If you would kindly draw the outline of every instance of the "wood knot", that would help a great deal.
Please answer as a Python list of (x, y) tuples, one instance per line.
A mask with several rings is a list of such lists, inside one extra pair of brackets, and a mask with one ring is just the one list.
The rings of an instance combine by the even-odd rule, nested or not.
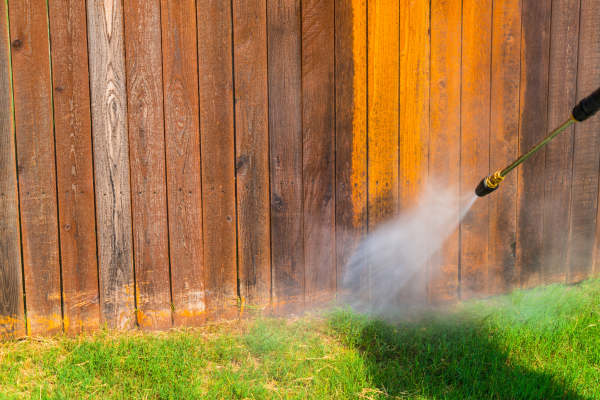
[(285, 208), (285, 206), (284, 202), (282, 198), (276, 195), (273, 195), (272, 207), (273, 209), (274, 210), (278, 212), (283, 212)]
[(232, 221), (232, 217), (229, 215), (226, 217), (227, 221), (231, 222)]
[(71, 226), (70, 224), (66, 224), (64, 228), (66, 230), (64, 231), (69, 231), (71, 230)]
[(17, 39), (12, 42), (12, 46), (15, 50), (19, 50), (22, 46), (22, 42), (18, 39)]

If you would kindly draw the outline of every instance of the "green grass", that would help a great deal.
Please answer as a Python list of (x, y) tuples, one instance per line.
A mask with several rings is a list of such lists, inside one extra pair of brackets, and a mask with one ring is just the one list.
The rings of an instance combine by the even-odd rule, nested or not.
[(104, 331), (72, 338), (58, 337), (50, 339), (36, 338), (0, 344), (0, 399), (24, 398), (83, 399), (141, 398), (156, 399), (201, 398), (229, 399), (354, 398), (376, 399), (395, 398), (437, 399), (600, 399), (600, 280), (591, 280), (577, 286), (552, 286), (481, 301), (471, 301), (450, 308), (404, 312), (386, 321), (341, 309), (295, 319), (266, 319), (214, 324), (202, 328), (153, 333)]

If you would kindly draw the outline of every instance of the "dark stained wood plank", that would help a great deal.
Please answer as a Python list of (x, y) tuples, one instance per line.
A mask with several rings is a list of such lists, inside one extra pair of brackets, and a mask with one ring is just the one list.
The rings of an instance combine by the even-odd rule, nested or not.
[(358, 269), (348, 269), (351, 257), (367, 234), (367, 99), (366, 95), (367, 85), (367, 8), (364, 0), (337, 0), (335, 4), (335, 38), (336, 150), (336, 237), (337, 297), (339, 302), (353, 302), (358, 296), (362, 302), (368, 301), (368, 277), (365, 272)]
[[(472, 196), (474, 189), (482, 178), (488, 174), (489, 170), (491, 68), (492, 0), (464, 0), (463, 4), (462, 27), (462, 51), (461, 90), (460, 185), (461, 197)], [(475, 202), (461, 223), (460, 236), (460, 300), (466, 300), (478, 297), (485, 297), (489, 294), (488, 281), (488, 254), (489, 198), (482, 198)]]
[(167, 210), (167, 192), (165, 162), (165, 142), (163, 106), (162, 59), (160, 20), (160, 0), (124, 0), (124, 18), (126, 51), (129, 134), (133, 229), (137, 319), (140, 329), (155, 330), (169, 329), (172, 325), (170, 285)]
[(11, 339), (25, 335), (25, 329), (21, 261), (21, 248), (19, 222), (18, 193), (17, 184), (13, 112), (10, 55), (10, 46), (7, 13), (7, 3), (3, 1), (0, 5), (0, 340)]
[[(493, 4), (491, 81), (490, 158), (490, 174), (510, 164), (518, 155), (519, 101), (521, 46), (521, 14), (522, 4), (521, 0), (495, 0)], [(515, 287), (517, 280), (515, 264), (517, 173), (512, 173), (505, 178), (500, 188), (489, 195), (489, 228), (488, 275), (489, 295), (508, 293)]]
[[(460, 172), (460, 131), (461, 59), (461, 1), (455, 0), (447, 1), (433, 0), (431, 4), (431, 71), (430, 102), (430, 122), (429, 187), (443, 187), (449, 199), (455, 203), (452, 214), (448, 216), (448, 222), (459, 225), (459, 182), (457, 182)], [(458, 229), (447, 238), (444, 245), (432, 254), (428, 268), (428, 298), (430, 303), (440, 303), (456, 301), (458, 297), (458, 274), (459, 238)]]
[(202, 239), (202, 215), (200, 151), (199, 113), (198, 90), (196, 4), (195, 0), (176, 2), (161, 0), (161, 8), (165, 126), (169, 221), (169, 230), (171, 262), (171, 285), (174, 326), (197, 326), (205, 321), (204, 267)]
[(50, 29), (52, 48), (52, 68), (56, 150), (57, 154), (57, 178), (63, 294), (63, 308), (64, 330), (69, 333), (79, 333), (85, 330), (97, 330), (100, 325), (100, 317), (95, 219), (93, 163), (88, 64), (81, 61), (88, 59), (85, 3), (79, 0), (58, 0), (49, 2)]
[[(551, 12), (551, 0), (523, 0), (522, 19), (520, 93), (519, 154), (523, 154), (547, 134), (547, 111), (549, 52)], [(541, 282), (543, 217), (544, 202), (545, 150), (544, 147), (517, 169), (517, 222), (516, 261), (519, 286), (525, 288), (537, 286)]]
[(236, 233), (236, 214), (233, 92), (231, 11), (229, 2), (217, 2), (209, 0), (197, 0), (200, 103), (201, 147), (203, 152), (202, 168), (203, 223), (205, 266), (205, 280), (207, 315), (209, 319), (232, 318), (237, 314)]
[[(573, 167), (573, 145), (574, 127), (570, 127), (554, 139), (546, 146), (545, 171), (543, 238), (543, 258), (542, 277), (545, 284), (566, 282), (570, 218), (571, 186)], [(547, 133), (569, 118), (576, 99), (577, 89), (577, 64), (579, 29), (579, 12), (580, 0), (552, 1), (551, 39), (549, 75), (548, 114)]]
[(131, 217), (128, 132), (127, 127), (127, 107), (125, 65), (123, 35), (123, 17), (122, 2), (115, 0), (87, 0), (89, 61), (95, 181), (100, 303), (101, 323), (111, 328), (132, 328), (135, 323), (135, 309)]
[(238, 233), (238, 274), (240, 295), (242, 304), (249, 304), (255, 307), (265, 308), (264, 312), (269, 313), (267, 307), (271, 299), (270, 219), (269, 178), (268, 94), (267, 61), (266, 0), (233, 0), (235, 106), (237, 199)]
[(12, 61), (17, 152), (22, 238), (28, 333), (35, 335), (50, 335), (62, 331), (61, 288), (56, 180), (52, 107), (52, 88), (50, 64), (47, 9), (45, 0), (10, 0), (9, 5), (10, 38), (12, 46)]
[(335, 86), (334, 33), (335, 22), (334, 11), (334, 0), (303, 0), (302, 5), (302, 81), (303, 143), (303, 196), (305, 283), (305, 307), (311, 309), (324, 306), (335, 298), (336, 288), (335, 233)]
[(271, 234), (273, 311), (274, 315), (297, 314), (304, 310), (304, 262), (303, 255), (302, 180), (302, 116), (301, 103), (302, 99), (301, 74), (301, 17), (300, 0), (276, 0), (267, 2), (268, 68), (270, 165), (271, 199)]
[[(572, 283), (584, 280), (592, 273), (592, 267), (594, 259), (594, 240), (597, 230), (598, 177), (600, 160), (600, 118), (594, 117), (581, 124), (576, 124), (574, 137), (573, 171), (571, 195), (570, 224), (567, 263), (567, 282)], [(600, 86), (600, 18), (600, 2), (591, 0), (581, 0), (580, 11), (580, 27), (576, 102), (587, 96)]]

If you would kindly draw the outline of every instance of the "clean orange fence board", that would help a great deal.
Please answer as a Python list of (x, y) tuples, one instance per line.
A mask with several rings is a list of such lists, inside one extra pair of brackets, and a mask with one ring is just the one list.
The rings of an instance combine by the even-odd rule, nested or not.
[(205, 321), (204, 280), (202, 235), (202, 217), (199, 120), (196, 19), (195, 0), (176, 2), (161, 0), (161, 10), (163, 61), (163, 70), (166, 158), (167, 169), (171, 279), (174, 326), (200, 325)]
[(9, 5), (12, 58), (18, 172), (20, 197), (21, 223), (28, 331), (33, 335), (59, 333), (62, 329), (61, 293), (58, 225), (52, 107), (52, 88), (50, 64), (47, 9), (45, 0), (26, 1), (10, 0)]
[(204, 238), (206, 304), (209, 319), (214, 319), (235, 317), (237, 309), (236, 235), (236, 192), (235, 176), (233, 92), (231, 11), (229, 2), (217, 2), (209, 0), (199, 0), (197, 4), (200, 102), (201, 148), (203, 152), (202, 163), (203, 230)]
[[(497, 0), (493, 2), (491, 88), (490, 151), (490, 174), (510, 164), (518, 155), (519, 103), (521, 27), (521, 0)], [(514, 171), (506, 177), (498, 190), (487, 196), (489, 200), (489, 237), (488, 260), (488, 282), (490, 295), (506, 293), (512, 290), (516, 283), (515, 260), (517, 175)]]
[[(440, 186), (448, 193), (449, 199), (455, 203), (455, 210), (449, 218), (453, 218), (457, 226), (459, 220), (460, 134), (461, 58), (461, 2), (457, 0), (445, 1), (433, 0), (431, 4), (431, 71), (430, 102), (430, 126), (429, 185)], [(434, 253), (429, 262), (428, 277), (429, 281), (428, 298), (431, 303), (457, 301), (459, 244), (459, 233), (457, 229), (446, 241), (442, 248)]]
[(88, 59), (85, 3), (79, 0), (49, 1), (50, 30), (52, 47), (52, 75), (54, 86), (55, 135), (57, 158), (57, 175), (63, 296), (64, 331), (76, 333), (86, 330), (99, 328), (100, 318), (95, 220), (94, 189), (88, 64), (80, 61)]
[(336, 230), (337, 296), (340, 301), (354, 300), (356, 296), (362, 296), (361, 300), (368, 301), (368, 277), (363, 273), (348, 270), (348, 263), (367, 232), (367, 99), (366, 95), (367, 85), (366, 77), (367, 57), (367, 4), (361, 0), (337, 0), (335, 6), (335, 27), (336, 129)]
[[(550, 31), (551, 0), (523, 0), (522, 21), (520, 102), (519, 141), (519, 154), (526, 152), (546, 135), (547, 127), (548, 74)], [(544, 193), (544, 162), (546, 149), (544, 147), (518, 168), (517, 227), (516, 256), (519, 287), (533, 287), (541, 282)]]
[(19, 337), (25, 334), (22, 280), (18, 198), (16, 169), (12, 91), (10, 56), (10, 43), (9, 38), (6, 2), (2, 1), (0, 5), (0, 340)]
[(336, 288), (335, 238), (335, 97), (334, 28), (335, 24), (334, 11), (334, 0), (304, 0), (302, 4), (302, 81), (303, 143), (303, 198), (305, 270), (305, 307), (312, 308), (324, 306), (335, 297)]
[(99, 277), (101, 322), (111, 328), (132, 328), (135, 322), (134, 308), (135, 310), (130, 194), (129, 157), (127, 122), (127, 107), (123, 34), (123, 12), (121, 2), (114, 0), (87, 0), (87, 9), (92, 122), (94, 154)]
[(160, 0), (125, 0), (124, 7), (127, 74), (130, 159), (134, 250), (137, 320), (140, 328), (151, 330), (167, 329), (172, 326), (171, 309), (167, 212), (167, 195), (165, 163), (165, 142), (163, 109), (162, 57), (160, 23)]
[[(474, 195), (474, 189), (483, 177), (489, 173), (490, 135), (490, 112), (491, 72), (492, 0), (464, 0), (463, 5), (462, 29), (461, 113), (460, 162), (460, 189), (461, 197), (469, 197)], [(460, 299), (466, 300), (476, 297), (484, 297), (489, 294), (488, 283), (488, 257), (489, 197), (475, 202), (462, 221), (460, 231)]]
[[(575, 126), (570, 219), (570, 226), (567, 263), (567, 283), (582, 281), (591, 275), (594, 258), (594, 240), (597, 229), (598, 176), (600, 160), (600, 118), (595, 117)], [(600, 2), (592, 0), (581, 0), (580, 9), (580, 29), (578, 62), (577, 91), (576, 101), (580, 101), (583, 97), (587, 96), (600, 86), (600, 28)]]
[(264, 307), (269, 304), (271, 288), (269, 174), (268, 100), (267, 57), (266, 1), (234, 0), (233, 7), (235, 93), (237, 202), (238, 220), (238, 276), (241, 301), (257, 307)]
[[(546, 146), (544, 192), (543, 249), (543, 262), (542, 271), (543, 283), (566, 283), (570, 214), (574, 127), (570, 127), (554, 139)], [(549, 77), (548, 114), (547, 133), (569, 118), (576, 99), (577, 89), (577, 64), (580, 9), (580, 0), (553, 1), (551, 27)]]

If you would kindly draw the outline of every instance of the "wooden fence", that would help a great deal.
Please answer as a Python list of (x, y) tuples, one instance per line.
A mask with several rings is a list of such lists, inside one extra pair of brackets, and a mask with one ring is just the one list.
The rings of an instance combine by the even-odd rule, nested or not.
[[(86, 0), (0, 0), (0, 337), (34, 334), (73, 333), (100, 327), (162, 329), (241, 315), (248, 306), (262, 308), (267, 315), (286, 315), (324, 306), (345, 289), (341, 283), (349, 256), (371, 229), (414, 203), (430, 181), (455, 184), (457, 194), (471, 193), (482, 176), (507, 164), (567, 117), (574, 103), (600, 85), (600, 2), (593, 0)], [(509, 292), (512, 288), (582, 280), (598, 271), (598, 194), (600, 117), (569, 129), (505, 180), (500, 190), (476, 203), (461, 225), (401, 297), (438, 303)]]

